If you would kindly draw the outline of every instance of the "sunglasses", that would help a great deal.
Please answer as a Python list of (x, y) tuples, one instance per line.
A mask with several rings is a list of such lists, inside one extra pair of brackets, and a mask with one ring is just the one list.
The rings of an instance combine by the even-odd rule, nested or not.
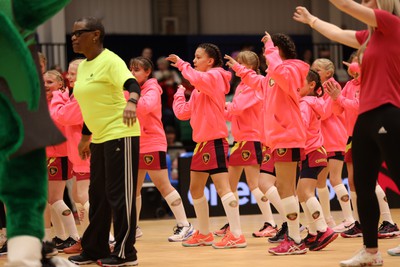
[(84, 33), (89, 32), (93, 32), (97, 30), (87, 29), (79, 29), (81, 30), (77, 30), (73, 32), (72, 31), (72, 36), (79, 37)]

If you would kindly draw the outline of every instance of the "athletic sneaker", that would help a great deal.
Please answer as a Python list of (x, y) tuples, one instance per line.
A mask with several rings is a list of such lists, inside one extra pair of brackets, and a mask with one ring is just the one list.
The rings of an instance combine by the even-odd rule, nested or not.
[(333, 231), (337, 233), (341, 233), (346, 231), (354, 226), (355, 222), (351, 222), (344, 220), (343, 222), (338, 225), (337, 225), (331, 229), (333, 230)]
[(340, 262), (340, 266), (344, 267), (367, 266), (381, 266), (383, 265), (383, 261), (381, 255), (379, 251), (377, 253), (373, 254), (368, 253), (365, 249), (365, 247), (364, 246), (361, 250), (356, 253), (353, 257), (348, 260), (342, 261)]
[(302, 240), (300, 243), (296, 243), (294, 240), (287, 236), (285, 236), (285, 240), (278, 245), (277, 247), (271, 248), (267, 251), (270, 253), (276, 255), (296, 255), (305, 254), (307, 251), (307, 249), (304, 242)]
[(68, 260), (77, 265), (82, 265), (94, 263), (97, 261), (90, 258), (83, 254), (78, 254), (80, 255), (76, 255), (68, 257)]
[(140, 227), (138, 226), (137, 225), (136, 230), (135, 237), (136, 239), (142, 237), (143, 235), (143, 233)]
[(322, 249), (332, 242), (338, 237), (338, 233), (334, 232), (331, 228), (327, 227), (327, 230), (324, 232), (318, 232), (316, 239), (311, 245), (310, 243), (309, 250), (312, 251), (317, 251)]
[(182, 245), (186, 247), (206, 246), (209, 246), (213, 244), (214, 240), (213, 234), (211, 232), (206, 235), (200, 234), (199, 231), (195, 231), (191, 237), (187, 240), (182, 242)]
[(288, 231), (288, 227), (287, 222), (283, 222), (285, 223), (282, 223), (282, 227), (277, 231), (276, 235), (270, 238), (268, 238), (268, 242), (273, 243), (279, 243), (284, 241), (285, 239), (285, 235), (287, 235)]
[(58, 253), (58, 251), (55, 246), (53, 242), (44, 241), (43, 243), (42, 241), (42, 256), (43, 254), (45, 258), (50, 258), (57, 255)]
[(383, 221), (378, 230), (378, 238), (391, 238), (400, 235), (400, 232), (398, 227), (396, 223), (392, 224), (391, 223), (387, 221)]
[(220, 229), (213, 232), (214, 235), (217, 236), (222, 237), (226, 235), (227, 231), (229, 231), (230, 230), (229, 223), (226, 224), (221, 228)]
[(224, 236), (220, 242), (217, 242), (212, 245), (214, 249), (218, 249), (237, 248), (245, 248), (247, 245), (246, 241), (243, 234), (238, 237), (235, 237), (229, 230), (225, 236)]
[(176, 225), (174, 228), (174, 234), (168, 238), (168, 241), (173, 242), (179, 242), (187, 240), (189, 237), (193, 235), (194, 229), (191, 223), (189, 223), (189, 226), (184, 226), (180, 224)]
[(0, 249), (0, 255), (6, 255), (8, 251), (7, 246), (7, 241), (5, 241), (5, 242)]
[(69, 247), (64, 249), (63, 252), (66, 254), (78, 254), (82, 252), (81, 240), (78, 240), (75, 244)]
[(97, 260), (97, 264), (100, 266), (108, 267), (121, 266), (136, 266), (138, 265), (138, 261), (136, 257), (134, 258), (127, 258), (123, 259), (114, 255), (112, 255), (109, 257)]
[(278, 230), (277, 231), (277, 226), (272, 226), (270, 223), (266, 222), (265, 222), (262, 228), (257, 232), (252, 233), (253, 237), (274, 237)]
[(387, 253), (392, 256), (400, 256), (400, 245), (396, 247), (388, 250)]
[(340, 233), (341, 236), (345, 238), (350, 238), (361, 237), (363, 236), (362, 231), (361, 224), (357, 221), (356, 220), (354, 224), (351, 228), (344, 232)]
[(77, 241), (72, 238), (73, 237), (68, 237), (68, 238), (57, 245), (57, 242), (55, 246), (56, 248), (59, 252), (63, 252), (64, 249), (69, 247), (75, 244)]
[(308, 233), (306, 237), (303, 240), (305, 244), (305, 245), (308, 249), (316, 240), (317, 236), (317, 234), (313, 235), (313, 234)]

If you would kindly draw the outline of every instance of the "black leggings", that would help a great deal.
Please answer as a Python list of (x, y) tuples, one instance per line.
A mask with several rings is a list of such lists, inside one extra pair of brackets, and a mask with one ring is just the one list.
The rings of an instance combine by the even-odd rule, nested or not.
[(353, 148), (354, 180), (357, 196), (357, 203), (359, 216), (363, 231), (363, 239), (364, 245), (368, 248), (373, 248), (378, 247), (377, 232), (380, 214), (379, 207), (375, 191), (379, 170), (384, 160), (387, 164), (390, 175), (400, 189), (400, 108), (387, 104), (362, 114), (359, 116), (355, 125), (353, 136)]

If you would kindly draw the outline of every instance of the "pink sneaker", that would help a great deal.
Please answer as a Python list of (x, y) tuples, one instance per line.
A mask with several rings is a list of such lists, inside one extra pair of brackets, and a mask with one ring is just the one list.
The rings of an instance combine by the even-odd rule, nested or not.
[(244, 235), (240, 235), (240, 236), (236, 238), (229, 230), (220, 242), (213, 243), (215, 244), (211, 245), (216, 249), (235, 248), (245, 248), (247, 245)]
[(186, 247), (206, 246), (209, 246), (213, 244), (214, 240), (214, 238), (211, 232), (206, 235), (200, 234), (199, 231), (195, 231), (193, 235), (187, 240), (182, 242), (182, 245)]
[(285, 236), (285, 238), (277, 247), (271, 248), (267, 251), (270, 253), (276, 255), (296, 255), (305, 254), (307, 251), (307, 249), (304, 242), (302, 240), (300, 243), (296, 243), (294, 240), (287, 236)]
[(332, 242), (337, 238), (339, 234), (334, 232), (331, 228), (327, 227), (327, 230), (324, 232), (318, 232), (317, 236), (314, 242), (310, 244), (309, 249), (311, 251), (317, 251), (322, 249)]
[(355, 225), (355, 221), (351, 222), (344, 220), (343, 222), (338, 225), (337, 225), (334, 227), (330, 227), (333, 231), (337, 233), (341, 233), (346, 231), (353, 227)]
[(270, 223), (266, 222), (265, 222), (263, 227), (257, 232), (252, 233), (253, 237), (272, 237), (276, 235), (278, 228), (277, 230), (277, 226), (273, 227)]
[(217, 230), (212, 233), (216, 236), (224, 237), (226, 235), (227, 231), (229, 231), (230, 230), (229, 223), (226, 224), (218, 230)]

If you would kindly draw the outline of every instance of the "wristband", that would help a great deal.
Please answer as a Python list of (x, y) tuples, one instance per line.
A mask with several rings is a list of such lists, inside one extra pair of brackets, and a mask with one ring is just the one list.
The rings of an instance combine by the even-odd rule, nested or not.
[(129, 98), (128, 101), (129, 102), (130, 102), (137, 105), (138, 104), (138, 100), (133, 98)]

